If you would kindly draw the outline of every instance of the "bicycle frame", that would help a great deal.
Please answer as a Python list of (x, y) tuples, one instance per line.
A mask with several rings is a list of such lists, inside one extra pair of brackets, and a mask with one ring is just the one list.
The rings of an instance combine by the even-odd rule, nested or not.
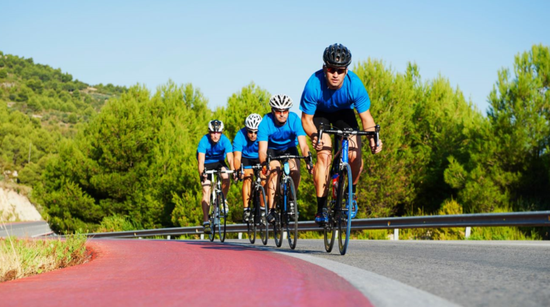
[[(334, 231), (338, 225), (339, 248), (342, 255), (346, 253), (350, 235), (351, 225), (351, 220), (355, 215), (357, 207), (353, 207), (354, 200), (352, 176), (351, 168), (349, 162), (349, 139), (353, 134), (358, 136), (365, 135), (374, 137), (376, 146), (379, 146), (379, 125), (375, 125), (375, 131), (360, 131), (347, 128), (342, 130), (336, 129), (324, 129), (324, 126), (321, 122), (317, 144), (321, 141), (323, 133), (329, 133), (341, 138), (341, 148), (335, 153), (334, 159), (339, 156), (337, 168), (335, 168), (334, 161), (329, 172), (329, 178), (333, 178), (333, 174), (339, 174), (332, 180), (339, 185), (333, 184), (332, 198), (330, 206), (329, 219), (328, 223), (324, 225), (325, 248), (328, 253), (332, 250), (334, 239)], [(347, 184), (347, 193), (341, 188)], [(334, 142), (337, 144), (337, 137)], [(348, 179), (344, 183), (344, 178)], [(331, 204), (334, 200), (334, 205)]]
[[(298, 207), (295, 187), (294, 182), (290, 174), (290, 170), (289, 159), (308, 159), (309, 166), (312, 167), (311, 162), (311, 153), (307, 156), (301, 156), (285, 154), (280, 156), (275, 157), (267, 156), (267, 165), (269, 166), (272, 160), (279, 160), (282, 164), (282, 173), (279, 177), (276, 187), (278, 195), (278, 198), (282, 200), (282, 205), (279, 200), (275, 205), (277, 206), (281, 206), (274, 227), (275, 240), (277, 247), (281, 247), (283, 229), (286, 225), (287, 238), (291, 249), (295, 248), (298, 237)], [(295, 205), (290, 209), (288, 205), (291, 200), (287, 198), (290, 196)]]
[[(227, 213), (225, 209), (225, 199), (225, 195), (223, 194), (221, 174), (224, 173), (230, 174), (235, 171), (229, 170), (223, 170), (220, 168), (216, 169), (204, 171), (205, 174), (210, 175), (210, 180), (212, 184), (212, 188), (210, 201), (209, 206), (209, 215), (211, 226), (211, 233), (209, 236), (211, 242), (215, 238), (216, 226), (218, 227), (218, 234), (221, 242), (225, 242)], [(223, 209), (219, 208), (218, 202), (224, 207)], [(217, 200), (219, 195), (221, 195), (221, 200)], [(215, 176), (216, 177), (214, 181), (214, 174)], [(221, 210), (222, 214), (219, 214)]]
[[(262, 179), (260, 176), (260, 172), (262, 167), (259, 163), (258, 165), (253, 165), (248, 168), (253, 170), (253, 175), (257, 179), (252, 180), (248, 202), (248, 208), (252, 208), (251, 215), (252, 221), (247, 221), (247, 229), (250, 242), (254, 245), (256, 236), (256, 229), (259, 228), (261, 239), (263, 244), (266, 245), (268, 241), (269, 224), (266, 219), (267, 213), (267, 202), (265, 199), (265, 190), (261, 183)], [(240, 174), (244, 174), (244, 166), (241, 164)]]

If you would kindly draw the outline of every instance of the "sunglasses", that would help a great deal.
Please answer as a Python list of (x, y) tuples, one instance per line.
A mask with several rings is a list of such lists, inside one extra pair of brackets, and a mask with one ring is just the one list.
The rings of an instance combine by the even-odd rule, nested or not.
[(327, 72), (328, 72), (332, 74), (338, 73), (339, 74), (344, 74), (346, 72), (346, 68), (340, 68), (330, 67), (326, 67)]
[(223, 132), (219, 131), (210, 131), (210, 134), (220, 134)]
[(272, 108), (272, 111), (276, 113), (286, 113), (290, 110), (288, 109), (278, 109)]
[(255, 131), (247, 130), (248, 134), (250, 134), (257, 135), (258, 133), (258, 131)]

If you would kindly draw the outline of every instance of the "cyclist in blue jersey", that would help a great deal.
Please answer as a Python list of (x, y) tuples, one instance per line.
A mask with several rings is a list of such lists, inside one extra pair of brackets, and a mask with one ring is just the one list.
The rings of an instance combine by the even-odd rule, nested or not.
[[(374, 131), (375, 123), (370, 111), (370, 98), (362, 82), (357, 75), (348, 69), (352, 56), (348, 48), (340, 44), (334, 44), (327, 47), (323, 54), (324, 65), (322, 69), (315, 72), (306, 83), (301, 99), (300, 106), (302, 113), (301, 119), (304, 130), (311, 139), (314, 147), (317, 151), (317, 160), (314, 177), (317, 197), (318, 211), (314, 221), (321, 224), (327, 221), (327, 217), (323, 214), (323, 210), (326, 206), (327, 201), (328, 181), (329, 170), (332, 158), (332, 142), (329, 134), (324, 134), (317, 145), (318, 130), (322, 122), (328, 129), (330, 124), (337, 129), (350, 128), (357, 129), (359, 128), (354, 109), (357, 111), (364, 131)], [(362, 149), (361, 139), (356, 136), (351, 136), (349, 146), (349, 161), (352, 173), (354, 196), (363, 165), (361, 149)], [(373, 154), (380, 152), (382, 148), (382, 143), (377, 147), (371, 137), (369, 144)]]
[[(265, 176), (267, 173), (266, 162), (268, 153), (272, 156), (277, 156), (285, 154), (295, 155), (299, 155), (296, 146), (299, 145), (303, 156), (308, 156), (310, 152), (305, 133), (299, 117), (296, 113), (289, 111), (293, 104), (290, 97), (286, 95), (273, 95), (269, 102), (272, 111), (264, 116), (260, 125), (258, 134), (259, 146), (259, 157), (260, 163), (265, 166), (262, 171)], [(273, 210), (274, 198), (276, 190), (276, 186), (279, 179), (281, 169), (281, 165), (279, 161), (271, 161), (270, 166), (270, 171), (268, 176), (266, 189), (268, 200), (268, 208), (271, 210), (266, 219), (271, 223), (275, 221), (275, 216)], [(297, 191), (300, 181), (300, 160), (294, 159), (289, 161), (290, 173)], [(308, 164), (308, 170), (312, 172)]]
[[(221, 168), (233, 170), (233, 150), (230, 140), (223, 134), (224, 124), (218, 120), (213, 120), (208, 123), (209, 133), (203, 136), (200, 141), (197, 150), (198, 170), (203, 189), (202, 203), (203, 215), (203, 221), (204, 233), (208, 234), (211, 233), (210, 225), (208, 216), (209, 206), (209, 199), (212, 183), (203, 171)], [(222, 173), (222, 192), (227, 195), (230, 185), (230, 179), (228, 174)], [(226, 157), (229, 165), (229, 168), (225, 161)], [(227, 203), (226, 204), (226, 212), (228, 212)]]
[(258, 139), (257, 141), (258, 128), (262, 119), (261, 115), (253, 113), (248, 116), (245, 121), (245, 127), (238, 131), (233, 141), (234, 167), (235, 170), (239, 170), (242, 164), (244, 168), (244, 174), (238, 174), (243, 181), (242, 191), (243, 205), (243, 218), (244, 222), (248, 222), (251, 214), (248, 204), (251, 192), (251, 188), (253, 177), (253, 171), (250, 167), (259, 163), (258, 154)]

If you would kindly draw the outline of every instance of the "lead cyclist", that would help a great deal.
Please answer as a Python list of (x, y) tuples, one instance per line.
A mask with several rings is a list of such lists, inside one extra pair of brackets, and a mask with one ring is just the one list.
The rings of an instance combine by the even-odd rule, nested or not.
[[(375, 123), (369, 110), (371, 102), (368, 94), (362, 82), (357, 75), (347, 68), (351, 64), (352, 55), (348, 48), (340, 44), (332, 44), (323, 51), (323, 67), (314, 73), (307, 81), (301, 97), (300, 106), (302, 113), (301, 119), (304, 130), (311, 140), (313, 145), (317, 152), (317, 159), (314, 176), (317, 200), (317, 213), (314, 220), (321, 226), (329, 220), (323, 212), (326, 207), (330, 165), (332, 160), (332, 153), (333, 145), (329, 134), (324, 134), (318, 143), (317, 138), (319, 129), (322, 123), (327, 129), (331, 124), (334, 129), (351, 128), (357, 130), (359, 126), (355, 116), (354, 109), (358, 112), (364, 131), (374, 131)], [(349, 159), (352, 172), (353, 192), (356, 198), (356, 188), (363, 166), (361, 137), (351, 136), (349, 144)], [(382, 149), (382, 141), (376, 146), (373, 139), (369, 137), (369, 145), (373, 154), (379, 153)]]

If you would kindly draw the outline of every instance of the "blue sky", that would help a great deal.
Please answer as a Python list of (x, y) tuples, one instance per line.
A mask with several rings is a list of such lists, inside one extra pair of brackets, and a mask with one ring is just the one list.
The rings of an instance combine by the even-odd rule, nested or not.
[(0, 51), (28, 58), (72, 74), (74, 78), (90, 84), (107, 83), (130, 86), (140, 83), (152, 90), (171, 79), (177, 84), (191, 83), (203, 93), (212, 109), (226, 104), (229, 97), (252, 82), (273, 94), (286, 94), (291, 96), (297, 105), (307, 78), (322, 65), (322, 52), (326, 46), (338, 42), (347, 46), (353, 54), (353, 64), (370, 58), (380, 60), (397, 72), (404, 72), (408, 62), (416, 62), (424, 82), (440, 75), (448, 79), (453, 87), (459, 87), (467, 98), (484, 114), (488, 106), (487, 97), (497, 79), (498, 69), (513, 68), (514, 56), (530, 49), (533, 44), (550, 45), (550, 1), (301, 1), (54, 1), (3, 0), (0, 5)]

